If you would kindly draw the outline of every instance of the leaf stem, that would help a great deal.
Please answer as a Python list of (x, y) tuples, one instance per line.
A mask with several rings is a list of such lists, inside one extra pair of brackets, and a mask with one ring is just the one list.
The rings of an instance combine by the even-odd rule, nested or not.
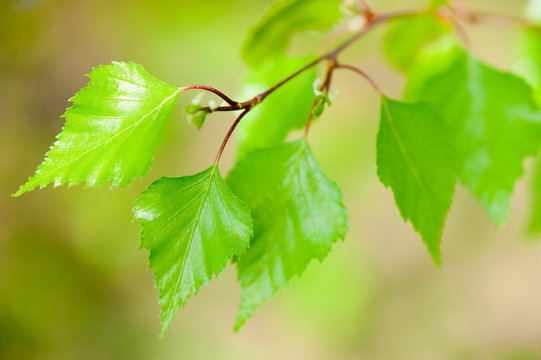
[[(334, 70), (338, 67), (338, 62), (336, 56), (328, 57), (328, 63), (326, 72), (324, 80), (319, 89), (319, 91), (324, 92), (328, 92), (332, 79), (332, 74)], [(318, 101), (322, 100), (317, 98), (313, 102), (310, 113), (307, 120), (304, 132), (305, 139), (308, 135), (309, 131), (314, 115), (314, 109), (317, 105)]]
[(372, 87), (378, 94), (382, 94), (382, 92), (377, 84), (367, 73), (360, 69), (351, 65), (347, 65), (339, 64), (335, 67), (338, 69), (347, 69), (352, 71), (362, 76)]
[(497, 24), (506, 23), (514, 26), (530, 28), (540, 28), (540, 25), (527, 19), (523, 17), (500, 13), (496, 13), (488, 11), (470, 11), (469, 16), (469, 22), (473, 24), (482, 23), (488, 24), (489, 23)]
[[(497, 21), (505, 22), (521, 26), (536, 28), (541, 27), (524, 18), (505, 14), (494, 13), (486, 11), (467, 10), (450, 8), (444, 6), (437, 8), (403, 10), (378, 14), (371, 9), (369, 10), (374, 16), (367, 16), (366, 21), (362, 29), (357, 32), (335, 49), (322, 55), (285, 78), (274, 85), (267, 90), (244, 102), (238, 102), (231, 99), (216, 89), (199, 85), (195, 85), (185, 88), (198, 88), (213, 92), (227, 102), (230, 106), (223, 106), (213, 109), (207, 107), (203, 109), (208, 112), (221, 111), (233, 111), (251, 108), (263, 101), (268, 96), (282, 86), (307, 70), (325, 60), (336, 56), (354, 43), (378, 25), (391, 20), (405, 17), (424, 16), (442, 16), (440, 11), (446, 9), (455, 13), (456, 19), (452, 21), (461, 20), (471, 24), (486, 23)], [(457, 31), (459, 36), (468, 44), (466, 32), (461, 26)]]
[[(419, 16), (436, 15), (436, 10), (434, 9), (423, 10), (408, 10), (392, 12), (379, 15), (375, 15), (364, 24), (363, 28), (350, 37), (350, 38), (333, 50), (322, 55), (277, 83), (267, 90), (257, 95), (253, 98), (242, 103), (230, 104), (232, 106), (217, 107), (219, 108), (212, 110), (215, 111), (232, 111), (244, 109), (255, 106), (264, 100), (269, 95), (294, 78), (316, 65), (329, 58), (336, 58), (338, 54), (339, 54), (378, 25), (392, 19), (413, 16)], [(211, 109), (204, 108), (207, 111), (212, 112)]]
[(207, 107), (203, 109), (208, 112), (219, 111), (232, 111), (251, 108), (263, 101), (269, 95), (294, 78), (321, 62), (330, 58), (336, 58), (336, 56), (347, 48), (377, 25), (391, 18), (417, 14), (419, 12), (394, 12), (375, 17), (366, 23), (362, 29), (347, 40), (337, 48), (323, 55), (304, 66), (298, 70), (277, 83), (267, 90), (259, 94), (247, 101), (241, 103), (231, 100), (230, 106), (222, 106), (215, 109), (214, 110)]
[[(216, 108), (204, 107), (203, 111), (210, 113), (218, 111), (231, 111), (244, 110), (237, 118), (226, 135), (214, 163), (218, 163), (229, 138), (240, 121), (252, 108), (260, 103), (269, 95), (302, 73), (325, 60), (330, 60), (326, 75), (321, 91), (329, 90), (332, 73), (337, 67), (351, 70), (363, 76), (380, 95), (382, 91), (373, 80), (363, 71), (350, 65), (339, 65), (336, 59), (338, 55), (377, 26), (390, 20), (406, 17), (425, 16), (435, 16), (453, 23), (459, 37), (468, 45), (469, 39), (465, 30), (457, 21), (462, 19), (465, 23), (474, 24), (497, 22), (504, 22), (519, 26), (541, 29), (540, 26), (524, 18), (505, 14), (494, 13), (486, 11), (477, 11), (471, 10), (466, 7), (453, 6), (449, 7), (445, 6), (433, 8), (395, 11), (379, 14), (370, 7), (366, 1), (359, 0), (359, 4), (364, 8), (364, 14), (366, 21), (363, 27), (335, 49), (322, 55), (285, 78), (263, 92), (244, 102), (236, 102), (218, 90), (204, 85), (193, 85), (179, 88), (178, 92), (191, 89), (201, 89), (214, 93), (225, 101), (229, 105), (221, 106)], [(307, 135), (312, 121), (313, 115), (311, 111), (305, 129), (305, 136)], [(313, 102), (312, 111), (317, 103)]]
[(233, 100), (226, 95), (220, 91), (216, 89), (209, 86), (201, 85), (190, 85), (188, 86), (184, 86), (179, 88), (176, 93), (180, 93), (187, 90), (198, 89), (205, 90), (213, 93), (220, 97), (232, 107), (239, 105), (239, 103)]
[(310, 113), (307, 120), (304, 131), (304, 137), (307, 138), (309, 131), (313, 118), (313, 112), (317, 104), (317, 98), (313, 103), (311, 108)]
[(373, 11), (372, 7), (368, 4), (367, 0), (357, 0), (359, 7), (363, 13), (366, 19), (369, 21), (375, 17), (376, 17), (376, 13)]
[(251, 109), (251, 108), (252, 107), (244, 109), (244, 110), (236, 119), (231, 126), (223, 140), (221, 145), (219, 149), (215, 160), (214, 163), (216, 165), (218, 164), (221, 158), (223, 152), (228, 141), (236, 127), (241, 120)]

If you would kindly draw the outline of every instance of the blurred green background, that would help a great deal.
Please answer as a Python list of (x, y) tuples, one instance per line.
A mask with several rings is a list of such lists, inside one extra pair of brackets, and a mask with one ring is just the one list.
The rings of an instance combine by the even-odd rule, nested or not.
[[(139, 249), (138, 225), (131, 222), (131, 208), (136, 197), (151, 182), (161, 176), (180, 176), (200, 171), (209, 165), (232, 119), (231, 114), (217, 114), (210, 117), (202, 131), (196, 132), (184, 119), (180, 109), (191, 100), (191, 95), (183, 95), (149, 174), (122, 190), (85, 190), (80, 187), (47, 188), (16, 199), (8, 196), (31, 175), (64, 123), (59, 117), (68, 105), (67, 99), (88, 82), (84, 75), (94, 66), (115, 60), (134, 61), (143, 65), (153, 75), (176, 86), (198, 83), (214, 86), (229, 94), (238, 93), (245, 68), (238, 53), (245, 33), (271, 1), (258, 0), (202, 1), (157, 0), (0, 0), (0, 359), (18, 360), (33, 359), (313, 359), (487, 359), (520, 360), (541, 359), (541, 243), (524, 231), (529, 211), (529, 175), (517, 185), (510, 222), (500, 229), (493, 226), (479, 204), (463, 188), (459, 188), (446, 227), (442, 246), (443, 268), (435, 268), (418, 235), (400, 217), (391, 193), (378, 182), (375, 172), (375, 140), (379, 108), (377, 95), (354, 73), (337, 73), (334, 86), (340, 90), (340, 98), (312, 128), (311, 143), (323, 170), (341, 186), (351, 215), (351, 230), (345, 242), (337, 244), (323, 264), (312, 263), (302, 279), (297, 279), (259, 310), (239, 333), (231, 331), (240, 291), (231, 265), (181, 310), (164, 340), (160, 340), (158, 294), (146, 262), (147, 252)], [(382, 54), (383, 26), (344, 53), (344, 60), (369, 72), (388, 96), (400, 97), (405, 78), (390, 66)], [(515, 33), (508, 28), (468, 27), (472, 40), (472, 50), (483, 59), (506, 69), (512, 65)], [(471, 7), (521, 15), (525, 0), (470, 1)], [(370, 1), (376, 9), (414, 8), (423, 3), (418, 1)], [(313, 34), (294, 38), (294, 47), (317, 48), (322, 38)], [(229, 146), (223, 160), (223, 174), (232, 166), (235, 146)]]

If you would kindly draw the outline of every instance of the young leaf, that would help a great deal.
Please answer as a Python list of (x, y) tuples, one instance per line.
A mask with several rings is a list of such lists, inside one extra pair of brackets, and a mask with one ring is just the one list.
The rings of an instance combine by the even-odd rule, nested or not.
[[(418, 16), (416, 17), (409, 17), (399, 21), (391, 26), (384, 40), (384, 50), (390, 62), (398, 68), (405, 71), (409, 70), (416, 62), (423, 47), (427, 44), (443, 35), (452, 31), (451, 25), (445, 23), (439, 18), (432, 16)], [(445, 5), (448, 1), (438, 0), (432, 0), (430, 6), (434, 8)]]
[(191, 104), (184, 108), (184, 110), (185, 114), (190, 115), (195, 115), (203, 110), (205, 108), (198, 104)]
[(324, 175), (319, 168), (306, 141), (302, 139), (294, 142), (282, 144), (273, 148), (252, 152), (233, 169), (229, 175), (227, 181), (233, 191), (249, 205), (254, 217), (254, 237), (247, 253), (242, 256), (238, 263), (239, 279), (242, 285), (242, 302), (240, 306), (235, 328), (239, 329), (260, 305), (288, 282), (293, 276), (302, 274), (309, 262), (315, 258), (321, 261), (328, 253), (333, 243), (338, 239), (343, 239), (349, 226), (348, 213), (342, 202), (342, 194), (335, 184)]
[(204, 123), (208, 112), (202, 111), (194, 115), (190, 115), (189, 118), (191, 124), (196, 127), (197, 130), (200, 130)]
[(270, 59), (277, 55), (284, 54), (289, 42), (291, 35), (297, 32), (312, 30), (327, 30), (339, 20), (341, 16), (340, 5), (342, 0), (280, 0), (273, 3), (260, 20), (249, 31), (242, 48), (242, 55), (247, 64), (254, 67), (264, 64)]
[(201, 105), (197, 104), (191, 104), (184, 109), (185, 114), (187, 115), (187, 119), (189, 123), (196, 127), (197, 130), (200, 130), (204, 123), (207, 115), (208, 114)]
[(71, 185), (85, 181), (87, 187), (96, 187), (107, 181), (111, 181), (113, 187), (121, 187), (127, 185), (136, 175), (143, 175), (147, 172), (164, 133), (165, 126), (175, 102), (178, 89), (155, 78), (143, 69), (139, 64), (116, 62), (108, 65), (97, 67), (88, 75), (91, 79), (88, 85), (69, 100), (74, 103), (65, 113), (66, 123), (56, 142), (47, 153), (44, 161), (38, 168), (34, 176), (17, 191), (16, 196), (51, 183), (57, 186), (67, 182)]
[(134, 219), (142, 223), (141, 243), (143, 247), (150, 250), (149, 265), (154, 271), (155, 280), (160, 293), (162, 328), (162, 336), (179, 309), (183, 307), (189, 297), (196, 294), (201, 285), (209, 283), (213, 274), (218, 275), (232, 257), (242, 255), (248, 246), (253, 233), (252, 219), (248, 207), (231, 192), (221, 177), (218, 167), (215, 165), (196, 175), (178, 178), (161, 178), (150, 186), (136, 202), (134, 209)]
[(511, 74), (501, 72), (479, 61), (463, 51), (460, 51), (449, 68), (427, 80), (420, 88), (420, 99), (436, 107), (449, 125), (457, 134), (458, 157), (462, 158), (463, 165), (459, 175), (460, 179), (484, 205), (494, 222), (501, 224), (508, 218), (510, 199), (516, 180), (521, 177), (523, 170), (522, 163), (525, 157), (536, 154), (541, 141), (541, 115), (532, 97), (532, 89), (520, 78)]
[[(240, 159), (254, 149), (266, 148), (274, 146), (283, 142), (289, 132), (294, 129), (302, 128), (305, 124), (315, 97), (312, 85), (316, 77), (316, 69), (312, 68), (287, 83), (273, 93), (245, 116), (236, 129), (238, 145), (238, 155)], [(306, 64), (307, 58), (276, 57), (273, 63), (256, 70), (251, 70), (245, 78), (243, 88), (243, 97), (249, 97), (266, 90), (290, 74)], [(280, 114), (276, 115), (278, 110)]]
[(377, 137), (377, 173), (382, 183), (393, 190), (396, 203), (403, 218), (411, 221), (413, 226), (421, 235), (436, 264), (440, 264), (440, 242), (446, 216), (452, 200), (457, 173), (456, 152), (453, 133), (432, 107), (421, 103), (413, 104), (397, 102), (382, 95), (380, 128)]
[(322, 93), (318, 95), (317, 94), (315, 104), (311, 112), (314, 119), (315, 119), (321, 116), (324, 111), (325, 107), (328, 106), (328, 107), (332, 106), (332, 102), (330, 98), (330, 94), (328, 93)]

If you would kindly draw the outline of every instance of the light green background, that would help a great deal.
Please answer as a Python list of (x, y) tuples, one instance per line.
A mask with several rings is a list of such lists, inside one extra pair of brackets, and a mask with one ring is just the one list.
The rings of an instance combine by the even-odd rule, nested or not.
[[(0, 13), (0, 359), (18, 360), (109, 359), (253, 359), (338, 360), (361, 359), (437, 360), (442, 359), (541, 359), (541, 246), (523, 233), (529, 209), (527, 180), (518, 183), (509, 224), (499, 229), (492, 225), (479, 204), (463, 188), (459, 188), (446, 227), (442, 245), (443, 267), (436, 269), (418, 235), (400, 217), (391, 193), (378, 182), (375, 171), (375, 138), (379, 111), (378, 96), (356, 74), (336, 73), (334, 86), (340, 90), (340, 98), (313, 127), (310, 142), (323, 170), (341, 186), (351, 214), (351, 230), (344, 243), (337, 244), (324, 264), (312, 264), (303, 278), (294, 281), (260, 309), (239, 333), (231, 331), (240, 294), (233, 267), (228, 267), (216, 281), (201, 290), (178, 315), (164, 340), (160, 340), (158, 294), (146, 262), (147, 252), (139, 249), (139, 226), (131, 222), (131, 207), (139, 193), (158, 177), (192, 174), (209, 166), (232, 118), (230, 113), (210, 116), (202, 131), (196, 132), (184, 119), (180, 109), (191, 100), (189, 95), (180, 99), (151, 172), (124, 190), (85, 190), (80, 187), (39, 190), (16, 199), (8, 197), (34, 170), (64, 123), (59, 117), (68, 105), (66, 100), (88, 82), (84, 75), (94, 66), (116, 60), (140, 62), (154, 76), (177, 86), (198, 83), (214, 86), (233, 96), (238, 91), (245, 68), (238, 53), (245, 32), (270, 1), (90, 0), (1, 0)], [(405, 79), (381, 55), (383, 27), (344, 53), (344, 61), (359, 66), (371, 74), (388, 96), (399, 97)], [(470, 27), (474, 53), (505, 69), (511, 65), (514, 33), (507, 28)], [(519, 14), (525, 3), (517, 0), (471, 1), (471, 7)], [(321, 37), (311, 34), (294, 38), (294, 49), (318, 48)], [(371, 1), (375, 8), (394, 9), (418, 6), (419, 1)], [(223, 174), (232, 166), (234, 146), (229, 146), (223, 160)]]

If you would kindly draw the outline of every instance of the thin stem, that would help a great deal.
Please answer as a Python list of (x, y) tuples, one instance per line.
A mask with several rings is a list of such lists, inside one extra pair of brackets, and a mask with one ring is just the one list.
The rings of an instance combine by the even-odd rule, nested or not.
[(373, 12), (371, 8), (367, 2), (366, 0), (357, 0), (358, 3), (360, 8), (361, 8), (365, 11), (369, 11)]
[(219, 162), (226, 145), (233, 132), (241, 120), (251, 109), (252, 108), (247, 108), (239, 115), (231, 126), (222, 142), (222, 143), (217, 154), (214, 164), (217, 165)]
[(453, 23), (453, 26), (455, 30), (457, 36), (462, 42), (467, 49), (471, 48), (471, 40), (468, 34), (468, 33), (460, 22), (456, 19)]
[(366, 0), (358, 0), (358, 4), (361, 6), (359, 6), (363, 12), (367, 20), (369, 21), (375, 17), (376, 17), (376, 14)]
[(322, 93), (329, 90), (332, 79), (332, 74), (334, 70), (338, 65), (338, 63), (337, 58), (333, 56), (334, 57), (330, 57), (326, 60), (328, 61), (324, 79), (319, 89)]
[[(363, 27), (335, 49), (324, 54), (272, 86), (267, 90), (244, 102), (236, 102), (218, 90), (211, 87), (200, 85), (193, 85), (179, 88), (178, 93), (190, 89), (202, 89), (213, 93), (222, 98), (229, 105), (215, 108), (206, 107), (202, 109), (209, 113), (217, 111), (230, 111), (243, 110), (229, 130), (219, 150), (215, 163), (217, 164), (232, 133), (243, 117), (255, 106), (262, 102), (265, 98), (285, 84), (309, 69), (325, 60), (330, 60), (325, 79), (320, 90), (329, 90), (333, 70), (337, 68), (343, 68), (351, 70), (363, 76), (378, 93), (382, 93), (377, 85), (364, 71), (349, 65), (339, 65), (336, 59), (339, 54), (378, 25), (393, 19), (418, 16), (435, 16), (453, 23), (458, 34), (465, 42), (469, 42), (466, 31), (456, 21), (461, 20), (470, 24), (487, 23), (491, 21), (507, 22), (514, 25), (541, 29), (541, 27), (524, 18), (482, 11), (472, 11), (466, 8), (452, 8), (444, 7), (415, 10), (406, 10), (379, 14), (373, 11), (365, 0), (358, 0), (360, 5), (364, 6), (366, 22)], [(305, 136), (307, 136), (313, 116), (311, 111), (305, 129)], [(445, 16), (446, 8), (450, 14)], [(311, 110), (317, 105), (315, 101)]]
[[(221, 111), (233, 111), (251, 108), (261, 102), (269, 95), (288, 82), (312, 67), (331, 57), (335, 57), (378, 25), (387, 21), (404, 17), (425, 16), (440, 16), (439, 11), (443, 8), (439, 8), (419, 9), (398, 11), (381, 14), (376, 14), (365, 23), (364, 27), (335, 49), (326, 53), (298, 70), (277, 83), (267, 90), (244, 102), (238, 102), (231, 99), (219, 91), (210, 87), (199, 85), (194, 85), (178, 89), (181, 91), (188, 89), (203, 89), (214, 93), (219, 96), (227, 102), (230, 106), (223, 106), (213, 109), (207, 107), (203, 109), (208, 112)], [(468, 11), (469, 14), (459, 13), (457, 17), (466, 22), (473, 24), (494, 21), (502, 21), (520, 26), (536, 28), (540, 27), (524, 18), (503, 14), (487, 12), (488, 11)], [(457, 32), (467, 46), (468, 42), (465, 30), (460, 26), (455, 26)]]
[(341, 25), (326, 38), (323, 42), (320, 48), (322, 52), (328, 48), (332, 44), (340, 38), (346, 34), (354, 32), (355, 33), (361, 29), (364, 25), (366, 21), (365, 17), (358, 16), (347, 22)]
[(367, 73), (360, 69), (356, 67), (349, 65), (344, 65), (340, 64), (335, 67), (338, 69), (347, 69), (352, 71), (362, 76), (372, 87), (378, 94), (382, 94), (382, 92), (377, 84)]
[(304, 131), (304, 137), (306, 138), (308, 135), (309, 131), (313, 118), (313, 111), (315, 107), (317, 104), (317, 98), (313, 103), (306, 123)]
[(392, 20), (407, 17), (426, 17), (437, 16), (437, 8), (433, 8), (421, 9), (412, 9), (400, 10), (386, 13), (379, 16), (379, 17), (383, 18), (383, 21)]
[(273, 92), (279, 88), (283, 85), (302, 73), (312, 67), (324, 60), (330, 55), (328, 54), (325, 55), (315, 60), (308, 64), (303, 67), (276, 84), (267, 90), (265, 92), (261, 93), (253, 99), (258, 98), (260, 102)]
[(385, 21), (389, 17), (386, 15), (382, 15), (374, 18), (366, 22), (364, 26), (360, 31), (355, 34), (334, 50), (322, 56), (321, 60), (332, 56), (334, 57), (344, 50), (375, 27), (377, 25)]
[[(425, 16), (438, 16), (438, 8), (406, 10), (392, 12), (376, 15), (365, 23), (364, 27), (335, 49), (321, 56), (303, 67), (276, 84), (264, 92), (256, 96), (251, 100), (242, 104), (256, 105), (269, 95), (280, 87), (305, 71), (326, 59), (336, 56), (378, 25), (387, 21), (404, 17)], [(531, 23), (526, 19), (510, 16), (486, 12), (470, 11), (468, 17), (476, 22), (480, 22), (494, 18), (506, 19), (513, 22), (520, 22), (523, 26), (534, 27), (538, 27)], [(457, 29), (459, 36), (464, 36), (464, 29)]]
[(215, 94), (221, 98), (231, 106), (237, 106), (239, 103), (231, 99), (223, 93), (220, 91), (216, 89), (209, 86), (201, 85), (190, 85), (188, 86), (181, 87), (177, 90), (177, 94), (187, 90), (198, 89), (205, 90), (211, 92)]
[[(393, 17), (405, 16), (406, 12), (398, 12), (396, 13), (391, 13), (387, 15), (379, 16), (366, 23), (362, 30), (358, 32), (334, 50), (327, 53), (314, 60), (277, 83), (267, 90), (257, 95), (252, 99), (242, 103), (235, 102), (229, 107), (219, 107), (213, 111), (230, 111), (244, 109), (255, 106), (264, 100), (269, 95), (294, 78), (323, 61), (329, 58), (335, 58), (340, 53), (369, 31), (375, 26)], [(211, 112), (212, 108), (207, 110)]]
[(336, 58), (336, 56), (378, 25), (392, 19), (403, 17), (416, 16), (426, 16), (436, 14), (432, 8), (428, 10), (410, 10), (391, 12), (376, 16), (365, 23), (364, 27), (335, 49), (319, 57), (277, 83), (267, 90), (244, 102), (236, 102), (228, 98), (223, 98), (228, 102), (230, 106), (222, 106), (212, 110), (208, 107), (203, 109), (208, 112), (221, 111), (232, 111), (250, 108), (260, 103), (269, 95), (285, 84), (312, 67), (329, 58)]
[(210, 108), (209, 106), (203, 107), (202, 111), (204, 111), (208, 113), (217, 112), (221, 112), (236, 111), (244, 108), (240, 105), (242, 105), (242, 103), (238, 103), (238, 105), (236, 106), (219, 106), (215, 108)]
[(469, 22), (474, 24), (481, 23), (489, 23), (500, 24), (505, 23), (516, 26), (520, 27), (535, 28), (540, 28), (540, 25), (533, 22), (523, 17), (506, 14), (490, 12), (491, 11), (470, 11), (469, 16)]
[[(337, 68), (338, 64), (336, 57), (334, 56), (328, 58), (328, 64), (324, 80), (319, 89), (322, 92), (328, 92), (332, 79), (332, 74), (335, 68)], [(308, 136), (309, 130), (314, 116), (313, 111), (317, 104), (321, 99), (316, 98), (313, 103), (306, 123), (304, 133), (305, 138)]]
[(368, 21), (362, 29), (341, 45), (335, 49), (321, 56), (290, 75), (264, 92), (256, 96), (253, 100), (257, 99), (257, 102), (260, 102), (273, 92), (283, 85), (310, 68), (329, 58), (336, 58), (336, 56), (372, 29), (377, 25), (395, 16), (404, 16), (404, 13), (393, 13), (386, 15), (378, 16), (370, 21)]

